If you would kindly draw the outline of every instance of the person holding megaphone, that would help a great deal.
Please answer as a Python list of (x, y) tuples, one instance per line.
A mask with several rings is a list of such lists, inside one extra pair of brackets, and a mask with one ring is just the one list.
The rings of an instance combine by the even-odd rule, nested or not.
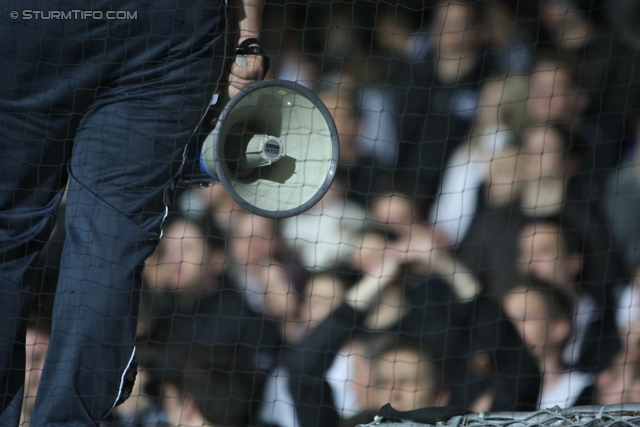
[[(34, 265), (50, 233), (56, 209), (66, 191), (66, 234), (54, 306), (52, 333), (30, 426), (94, 426), (127, 397), (136, 373), (135, 336), (143, 262), (157, 247), (174, 180), (183, 162), (183, 152), (218, 88), (224, 87), (232, 100), (245, 86), (263, 79), (265, 62), (258, 47), (263, 0), (212, 0), (189, 2), (175, 0), (106, 2), (70, 0), (62, 2), (19, 2), (20, 8), (42, 12), (27, 20), (15, 1), (0, 4), (3, 29), (0, 51), (0, 153), (0, 311), (0, 426), (18, 426), (24, 385), (25, 335), (34, 286)], [(227, 38), (243, 49), (246, 67), (226, 63)], [(117, 8), (117, 19), (95, 19)], [(94, 11), (74, 18), (74, 10)], [(226, 12), (237, 12), (233, 23)], [(60, 19), (36, 19), (41, 15)]]

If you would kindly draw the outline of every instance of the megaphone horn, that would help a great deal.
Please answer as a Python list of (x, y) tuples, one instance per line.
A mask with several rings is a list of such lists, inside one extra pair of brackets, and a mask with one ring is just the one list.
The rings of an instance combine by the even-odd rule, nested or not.
[(190, 181), (207, 182), (220, 182), (235, 201), (248, 211), (268, 218), (282, 218), (300, 214), (315, 205), (324, 195), (332, 183), (338, 163), (339, 149), (338, 136), (334, 121), (326, 107), (319, 98), (306, 88), (294, 82), (283, 80), (265, 80), (247, 86), (229, 101), (222, 110), (212, 131), (205, 131), (200, 136), (198, 144), (198, 160), (191, 172)]

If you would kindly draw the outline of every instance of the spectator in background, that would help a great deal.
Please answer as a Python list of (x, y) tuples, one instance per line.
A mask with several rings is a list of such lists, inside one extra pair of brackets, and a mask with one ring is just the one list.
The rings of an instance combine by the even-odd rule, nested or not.
[(635, 265), (633, 277), (630, 282), (619, 288), (616, 297), (616, 323), (622, 345), (620, 351), (615, 357), (611, 366), (598, 373), (597, 382), (597, 404), (605, 405), (639, 401), (640, 394), (640, 263)]
[[(287, 321), (285, 330), (288, 334), (287, 343), (296, 346), (322, 322), (330, 312), (342, 304), (345, 292), (352, 283), (352, 279), (337, 270), (328, 270), (318, 269), (308, 279), (301, 294), (296, 318)], [(270, 374), (265, 385), (264, 397), (260, 411), (260, 421), (265, 424), (283, 427), (293, 427), (298, 425), (294, 400), (289, 390), (289, 380), (291, 375), (286, 364), (282, 363)], [(353, 399), (345, 389), (345, 380), (338, 378), (334, 381), (328, 379), (333, 393), (333, 402), (336, 408), (348, 411), (352, 408)], [(283, 355), (291, 350), (284, 349)]]
[(610, 366), (621, 345), (615, 321), (615, 313), (611, 287), (602, 287), (600, 293), (592, 293), (581, 281), (581, 271), (587, 262), (582, 255), (580, 243), (581, 232), (563, 230), (561, 223), (557, 220), (546, 219), (531, 222), (522, 228), (519, 240), (519, 258), (518, 265), (520, 272), (545, 281), (558, 288), (572, 302), (574, 326), (563, 350), (563, 362), (566, 367), (589, 371), (599, 371)]
[[(452, 394), (457, 406), (469, 406), (488, 388), (495, 388), (496, 392), (488, 407), (499, 409), (532, 408), (532, 396), (537, 394), (537, 369), (530, 355), (523, 351), (517, 334), (500, 313), (499, 307), (486, 298), (478, 298), (479, 284), (463, 265), (457, 262), (445, 248), (438, 245), (428, 227), (413, 225), (410, 237), (395, 241), (385, 232), (367, 229), (357, 246), (362, 249), (352, 255), (353, 266), (363, 272), (360, 280), (345, 294), (345, 302), (336, 308), (285, 357), (290, 375), (290, 389), (296, 405), (298, 418), (302, 426), (321, 425), (336, 425), (340, 408), (335, 408), (330, 386), (326, 380), (328, 371), (342, 347), (352, 339), (357, 331), (392, 334), (415, 339), (437, 359), (446, 360), (455, 390)], [(471, 377), (475, 380), (476, 372), (469, 372), (469, 359), (477, 353), (485, 354), (489, 367), (483, 373), (483, 382), (472, 390), (467, 389)], [(413, 271), (407, 267), (411, 264), (417, 265)], [(517, 378), (517, 384), (509, 378)]]
[(334, 2), (329, 5), (313, 2), (309, 4), (309, 13), (318, 13), (315, 17), (319, 25), (318, 34), (320, 39), (322, 64), (322, 81), (328, 75), (336, 73), (341, 74), (348, 73), (350, 68), (356, 67), (358, 74), (364, 71), (358, 66), (361, 61), (366, 60), (369, 53), (363, 49), (369, 44), (365, 21), (369, 18), (357, 4), (346, 2)]
[[(356, 325), (341, 317), (338, 322), (346, 322), (343, 326), (326, 324), (334, 314), (349, 311), (344, 299), (348, 291), (351, 298), (355, 298), (351, 285), (354, 275), (336, 274), (336, 268), (311, 276), (303, 293), (296, 330), (296, 339), (291, 341), (298, 346), (286, 352), (284, 357), (286, 361), (268, 383), (266, 401), (262, 411), (262, 420), (285, 427), (297, 425), (297, 421), (305, 425), (330, 425), (360, 412), (368, 402), (362, 388), (369, 384), (370, 366), (368, 359), (372, 356), (361, 344), (356, 331), (351, 331)], [(406, 310), (402, 302), (402, 286), (393, 277), (381, 279), (383, 287), (378, 292), (372, 292), (376, 280), (367, 277), (378, 274), (384, 256), (385, 234), (379, 230), (366, 229), (360, 238), (348, 242), (355, 250), (351, 253), (349, 266), (338, 267), (340, 271), (357, 271), (361, 290), (368, 289), (369, 293), (364, 296), (365, 300), (379, 298), (382, 302), (370, 308), (366, 321), (366, 330), (383, 330), (394, 326)], [(321, 345), (328, 358), (304, 362), (300, 357), (313, 357), (306, 353), (306, 348)], [(335, 342), (327, 343), (316, 337), (335, 327), (339, 329)], [(305, 391), (297, 392), (301, 380)], [(282, 419), (281, 413), (290, 414)], [(389, 259), (386, 264), (397, 262)], [(309, 375), (313, 379), (307, 384)], [(353, 386), (360, 383), (361, 387)]]
[[(399, 252), (378, 252), (375, 260), (365, 256), (371, 267), (345, 295), (343, 302), (333, 310), (301, 341), (300, 345), (286, 355), (286, 365), (290, 373), (289, 387), (295, 403), (296, 414), (301, 426), (321, 426), (338, 425), (340, 421), (340, 413), (343, 408), (336, 407), (330, 385), (326, 380), (327, 371), (334, 362), (337, 354), (342, 347), (350, 341), (358, 325), (363, 321), (368, 324), (371, 330), (389, 329), (388, 321), (395, 322), (406, 309), (406, 305), (391, 296), (394, 292), (385, 291), (396, 282), (400, 263)], [(373, 243), (373, 239), (363, 239), (363, 245)], [(378, 248), (369, 248), (372, 252)], [(380, 409), (368, 407), (363, 409)]]
[(139, 358), (141, 365), (149, 368), (153, 374), (162, 374), (165, 369), (179, 363), (185, 355), (195, 356), (201, 349), (224, 348), (226, 352), (234, 357), (253, 378), (256, 396), (261, 392), (266, 375), (276, 365), (281, 343), (281, 336), (276, 323), (250, 308), (242, 291), (235, 285), (225, 269), (226, 251), (225, 242), (205, 220), (197, 221), (177, 214), (170, 217), (165, 226), (163, 236), (157, 251), (157, 288), (144, 292), (142, 310), (147, 327), (141, 329)]
[(571, 160), (570, 169), (564, 171), (565, 176), (574, 175), (566, 190), (574, 198), (581, 199), (585, 204), (585, 209), (595, 210), (596, 204), (587, 205), (593, 198), (585, 184), (584, 176), (578, 176), (578, 172), (586, 170), (584, 165), (589, 162), (588, 157), (593, 155), (587, 148), (595, 145), (595, 139), (599, 137), (601, 131), (596, 123), (583, 120), (588, 104), (588, 95), (580, 89), (579, 74), (579, 68), (574, 61), (562, 55), (562, 52), (555, 48), (542, 48), (537, 52), (530, 78), (530, 86), (528, 99), (526, 107), (526, 114), (530, 125), (544, 126), (549, 123), (565, 130), (565, 147), (574, 155), (565, 157)]
[(357, 108), (354, 102), (354, 96), (355, 84), (347, 74), (338, 74), (337, 73), (325, 77), (321, 83), (318, 96), (323, 103), (327, 108), (334, 120), (338, 134), (340, 147), (339, 160), (339, 166), (346, 168), (359, 162), (360, 153), (356, 141), (358, 126), (358, 115)]
[(168, 421), (168, 427), (196, 426), (209, 427), (247, 427), (252, 425), (253, 407), (256, 401), (254, 378), (242, 363), (226, 352), (224, 348), (214, 349), (194, 347), (194, 353), (184, 361), (175, 369), (171, 369), (163, 382), (162, 405)]
[(147, 261), (144, 273), (144, 288), (142, 292), (141, 315), (138, 324), (138, 335), (146, 336), (153, 330), (157, 329), (157, 322), (164, 322), (169, 317), (176, 315), (176, 303), (179, 311), (187, 313), (201, 298), (215, 293), (221, 286), (221, 279), (225, 262), (224, 243), (212, 228), (210, 235), (206, 223), (206, 217), (195, 220), (179, 214), (172, 214), (165, 224), (162, 243)]
[(26, 348), (25, 371), (25, 381), (24, 385), (22, 409), (20, 421), (20, 426), (27, 427), (31, 424), (31, 416), (33, 412), (37, 391), (39, 385), (45, 358), (49, 343), (50, 335), (50, 330), (47, 323), (42, 319), (33, 319), (27, 324), (26, 339), (25, 344)]
[(495, 159), (504, 164), (489, 172), (492, 177), (505, 184), (493, 189), (493, 182), (486, 182), (477, 213), (470, 226), (466, 236), (456, 249), (458, 257), (477, 273), (486, 290), (499, 299), (506, 286), (519, 278), (516, 263), (517, 237), (522, 225), (532, 218), (538, 219), (551, 217), (560, 218), (563, 229), (580, 234), (584, 265), (581, 277), (582, 285), (601, 295), (605, 288), (625, 277), (620, 259), (608, 251), (611, 239), (609, 231), (598, 215), (582, 197), (571, 190), (571, 173), (575, 168), (575, 159), (569, 145), (579, 137), (569, 129), (558, 123), (548, 123), (543, 125), (527, 127), (523, 132), (519, 156), (514, 153)]
[(231, 232), (228, 246), (230, 255), (228, 266), (237, 288), (242, 292), (247, 303), (254, 312), (266, 315), (277, 322), (282, 334), (284, 322), (295, 317), (301, 287), (306, 279), (307, 273), (299, 263), (297, 255), (287, 247), (286, 242), (282, 239), (275, 220), (241, 211), (235, 211), (231, 221)]
[(436, 3), (429, 27), (430, 41), (429, 55), (426, 59), (412, 61), (396, 60), (388, 81), (395, 92), (393, 109), (397, 119), (399, 136), (398, 157), (396, 165), (396, 179), (408, 186), (411, 196), (429, 206), (438, 188), (443, 168), (450, 155), (468, 134), (474, 118), (479, 88), (483, 79), (491, 73), (482, 51), (483, 41), (478, 27), (482, 15), (476, 2), (468, 1), (453, 2), (441, 1)]
[(229, 261), (234, 274), (242, 286), (246, 280), (247, 269), (256, 266), (268, 266), (273, 259), (283, 257), (282, 253), (286, 248), (278, 233), (275, 220), (263, 217), (243, 211), (235, 211), (232, 216), (229, 240), (229, 251), (232, 257)]
[[(381, 261), (380, 255), (386, 252), (388, 244), (394, 250), (407, 254), (407, 263), (403, 282), (405, 286), (409, 283), (415, 285), (431, 274), (438, 275), (453, 288), (458, 299), (469, 300), (478, 294), (480, 285), (464, 264), (456, 261), (455, 256), (445, 249), (446, 245), (434, 228), (419, 221), (419, 211), (413, 200), (401, 192), (389, 192), (383, 189), (379, 195), (374, 198), (370, 207), (369, 219), (371, 226), (365, 230), (360, 240), (355, 242), (356, 250), (351, 258), (351, 265), (354, 270), (364, 272), (375, 271)], [(432, 256), (437, 262), (432, 262)]]
[(634, 142), (629, 153), (623, 159), (621, 166), (608, 175), (604, 188), (602, 210), (604, 217), (611, 228), (613, 240), (613, 249), (622, 255), (629, 271), (640, 261), (640, 215), (637, 214), (640, 210), (640, 112), (630, 116), (629, 122), (633, 123), (635, 129)]
[(280, 232), (304, 267), (311, 270), (318, 268), (333, 269), (351, 254), (353, 236), (361, 231), (366, 214), (361, 204), (367, 198), (368, 188), (361, 189), (359, 180), (363, 181), (370, 176), (370, 171), (363, 165), (359, 165), (360, 153), (355, 141), (358, 120), (349, 83), (333, 83), (325, 81), (319, 94), (320, 99), (324, 102), (335, 121), (340, 143), (340, 155), (338, 168), (330, 189), (320, 201), (308, 211), (296, 216), (279, 221)]
[(486, 13), (487, 37), (488, 50), (487, 55), (490, 61), (495, 64), (497, 70), (505, 75), (529, 74), (533, 60), (533, 53), (536, 41), (532, 24), (536, 17), (531, 5), (517, 3), (507, 0), (498, 0), (491, 3), (493, 7), (487, 7)]
[(530, 77), (530, 83), (528, 100), (526, 108), (527, 117), (531, 124), (540, 125), (549, 122), (559, 123), (568, 126), (574, 126), (578, 130), (582, 130), (583, 124), (581, 120), (587, 106), (588, 100), (586, 94), (580, 91), (578, 69), (575, 63), (562, 56), (557, 49), (541, 47), (536, 55)]
[(596, 389), (595, 404), (600, 405), (610, 405), (624, 403), (637, 403), (640, 399), (640, 350), (637, 340), (637, 330), (634, 334), (635, 341), (629, 341), (629, 346), (618, 354), (610, 367), (598, 373), (596, 381)]
[[(550, 57), (540, 54), (536, 59), (530, 81), (525, 110), (525, 121), (536, 124), (529, 129), (521, 129), (520, 136), (523, 156), (519, 156), (517, 147), (507, 147), (493, 156), (480, 191), (476, 209), (463, 239), (459, 240), (449, 237), (450, 241), (458, 241), (457, 255), (477, 274), (485, 289), (500, 299), (504, 286), (517, 280), (518, 274), (515, 264), (516, 238), (524, 217), (534, 214), (557, 214), (565, 208), (565, 197), (570, 191), (568, 176), (577, 168), (574, 154), (576, 150), (569, 151), (569, 147), (584, 144), (579, 143), (581, 132), (579, 117), (585, 98), (579, 94), (576, 83), (569, 67), (558, 68), (557, 57)], [(572, 204), (583, 199), (571, 191)], [(460, 196), (447, 194), (442, 201)], [(545, 203), (538, 203), (539, 195), (546, 199)], [(575, 125), (574, 131), (566, 130), (569, 125)], [(585, 205), (575, 209), (584, 213)], [(483, 115), (483, 110), (479, 109), (479, 120)], [(520, 123), (515, 123), (514, 129), (518, 130)], [(540, 170), (544, 163), (545, 171)]]
[(374, 226), (382, 229), (393, 239), (399, 239), (406, 240), (411, 236), (412, 228), (415, 224), (419, 227), (421, 214), (419, 208), (411, 197), (401, 191), (396, 191), (384, 186), (379, 186), (376, 195), (372, 197), (369, 209), (368, 219)]
[(622, 345), (611, 366), (598, 373), (596, 388), (596, 404), (605, 405), (640, 401), (640, 303), (640, 263), (635, 267), (635, 273), (631, 283), (624, 287), (618, 296), (616, 321)]
[(366, 390), (366, 400), (368, 404), (365, 410), (360, 413), (341, 422), (339, 427), (354, 427), (360, 424), (371, 423), (381, 407), (388, 403), (395, 409), (401, 411), (408, 411), (420, 408), (444, 406), (448, 400), (447, 388), (443, 386), (444, 372), (441, 366), (418, 341), (406, 338), (382, 335), (373, 338), (374, 342), (372, 346), (375, 350), (371, 354), (370, 386)]
[(634, 339), (632, 335), (640, 332), (640, 297), (640, 260), (635, 266), (630, 282), (622, 285), (616, 290), (616, 322), (620, 335), (624, 341)]
[(318, 269), (333, 269), (349, 257), (353, 249), (353, 238), (361, 232), (367, 212), (358, 204), (346, 198), (348, 179), (343, 169), (338, 169), (333, 182), (331, 186), (323, 198), (311, 209), (297, 216), (280, 220), (280, 226), (281, 234), (304, 267), (310, 271)]
[(339, 169), (342, 169), (346, 180), (346, 194), (347, 198), (365, 207), (372, 195), (376, 191), (377, 182), (389, 175), (375, 168), (376, 162), (371, 158), (371, 154), (358, 138), (361, 128), (361, 121), (360, 110), (356, 102), (357, 88), (355, 78), (347, 73), (329, 75), (321, 82), (319, 96), (331, 114), (335, 122), (339, 137), (340, 146)]
[(477, 210), (480, 196), (480, 191), (493, 159), (503, 148), (514, 144), (523, 122), (524, 103), (526, 99), (527, 79), (521, 76), (503, 78), (496, 76), (485, 81), (480, 90), (478, 105), (471, 135), (454, 151), (445, 168), (439, 192), (429, 214), (430, 221), (438, 232), (443, 234), (449, 244), (455, 246), (463, 240)]
[(476, 210), (463, 240), (453, 249), (456, 255), (477, 275), (485, 293), (499, 300), (507, 284), (513, 282), (518, 276), (515, 263), (516, 237), (523, 220), (519, 208), (520, 181), (515, 176), (519, 149), (515, 146), (506, 146), (492, 158), (480, 191)]
[(588, 127), (586, 132), (588, 145), (582, 168), (585, 190), (592, 198), (601, 195), (603, 177), (619, 164), (625, 136), (634, 130), (625, 127), (625, 115), (631, 109), (637, 109), (640, 105), (640, 57), (637, 48), (621, 37), (619, 31), (606, 32), (597, 21), (598, 14), (590, 11), (575, 0), (550, 0), (544, 2), (541, 15), (541, 21), (552, 42), (560, 47), (560, 58), (564, 54), (568, 56), (566, 61), (573, 64), (576, 69), (576, 82), (584, 101), (584, 106), (579, 110), (574, 112)]
[(571, 129), (551, 123), (544, 126), (530, 128), (524, 133), (521, 151), (517, 167), (520, 189), (520, 210), (527, 218), (559, 217), (563, 228), (581, 236), (581, 249), (584, 262), (581, 280), (583, 286), (590, 287), (593, 292), (602, 292), (605, 286), (610, 286), (626, 278), (627, 274), (619, 254), (609, 252), (611, 245), (611, 235), (609, 229), (600, 216), (598, 211), (579, 193), (572, 191), (572, 186), (575, 168), (575, 159), (570, 145), (580, 138)]
[[(373, 200), (371, 215), (374, 224), (384, 228), (385, 233), (378, 237), (369, 233), (363, 243), (359, 261), (365, 269), (375, 266), (376, 253), (384, 253), (385, 237), (391, 241), (399, 239), (391, 246), (404, 253), (412, 254), (402, 281), (404, 287), (397, 290), (400, 295), (409, 288), (414, 309), (406, 308), (402, 311), (385, 314), (381, 309), (376, 320), (381, 325), (393, 325), (388, 319), (396, 319), (400, 316), (399, 331), (421, 337), (436, 356), (448, 359), (450, 363), (444, 364), (450, 373), (452, 403), (460, 406), (472, 406), (478, 410), (513, 407), (514, 385), (501, 376), (509, 370), (518, 371), (522, 376), (522, 383), (518, 393), (519, 404), (526, 407), (529, 398), (527, 384), (536, 374), (531, 375), (535, 369), (529, 356), (522, 360), (517, 347), (519, 340), (514, 331), (502, 321), (500, 311), (497, 306), (482, 294), (482, 285), (478, 280), (475, 272), (448, 250), (449, 244), (434, 228), (416, 222), (417, 214), (415, 205), (411, 199), (403, 195), (384, 192)], [(502, 351), (493, 353), (492, 346), (499, 345), (491, 340), (497, 337), (501, 340)], [(521, 366), (509, 366), (508, 358), (520, 361)], [(451, 333), (451, 324), (459, 325), (459, 332)], [(429, 324), (428, 331), (420, 330), (421, 326)], [(391, 294), (396, 287), (390, 286), (386, 291)], [(489, 392), (494, 387), (499, 391), (494, 395)], [(398, 302), (384, 304), (388, 308)], [(456, 312), (452, 318), (448, 310)], [(513, 184), (513, 179), (509, 177), (508, 182)]]
[(377, 352), (373, 359), (372, 373), (374, 380), (374, 386), (369, 392), (375, 396), (370, 399), (371, 406), (379, 408), (390, 402), (396, 410), (405, 411), (432, 406), (444, 406), (448, 400), (447, 392), (443, 385), (444, 373), (439, 363), (423, 348), (415, 340), (392, 337), (390, 340), (387, 336), (388, 344)]
[(638, 357), (639, 350), (637, 343), (631, 343), (636, 349), (630, 349), (629, 353), (625, 352), (621, 352), (610, 367), (600, 372), (597, 377), (596, 382), (596, 394), (594, 404), (603, 406), (624, 403), (636, 403), (640, 401), (640, 361)]
[[(388, 175), (396, 163), (398, 140), (397, 116), (394, 112), (394, 91), (389, 86), (389, 75), (387, 71), (395, 61), (405, 61), (409, 62), (426, 60), (430, 44), (430, 36), (415, 26), (416, 16), (422, 16), (405, 3), (391, 4), (377, 1), (374, 15), (373, 34), (374, 49), (369, 62), (376, 61), (370, 68), (375, 72), (371, 78), (364, 80), (364, 84), (358, 95), (358, 105), (360, 113), (360, 120), (357, 141), (364, 157), (371, 168), (371, 174), (375, 177)], [(372, 192), (376, 193), (376, 188), (372, 188)]]
[(209, 221), (218, 229), (227, 235), (231, 226), (231, 218), (235, 212), (244, 210), (232, 198), (227, 192), (222, 184), (217, 183), (204, 188), (193, 186), (187, 189), (178, 196), (177, 211), (190, 217), (205, 216), (209, 215)]
[[(596, 302), (594, 315), (598, 314), (592, 327), (594, 335), (587, 340), (595, 349), (581, 352), (583, 360), (576, 359), (567, 361), (567, 366), (578, 366), (586, 370), (599, 370), (609, 365), (619, 346), (611, 311), (613, 301), (611, 290), (619, 270), (609, 250), (607, 229), (580, 202), (566, 198), (567, 172), (568, 168), (567, 133), (558, 124), (548, 124), (543, 126), (529, 128), (524, 132), (522, 142), (522, 156), (517, 156), (514, 149), (497, 157), (492, 164), (489, 181), (481, 199), (482, 205), (473, 221), (465, 238), (455, 249), (456, 256), (477, 274), (486, 293), (499, 300), (510, 284), (515, 282), (520, 274), (517, 256), (519, 248), (518, 237), (524, 224), (531, 220), (539, 221), (545, 218), (555, 218), (561, 226), (562, 231), (577, 235), (576, 249), (580, 251), (582, 264), (572, 277), (575, 286), (580, 286), (580, 295), (589, 295)], [(578, 323), (577, 329), (582, 331), (583, 327)], [(494, 182), (501, 183), (494, 188)], [(530, 264), (519, 264), (524, 267)]]
[(572, 171), (571, 167), (573, 158), (570, 149), (570, 144), (575, 137), (569, 128), (556, 123), (549, 123), (544, 125), (528, 127), (523, 133), (517, 167), (517, 178), (520, 182), (520, 207), (528, 217), (540, 217), (558, 215), (564, 210), (573, 206), (574, 201), (568, 198), (567, 189), (570, 175)]
[(594, 397), (594, 385), (595, 377), (593, 373), (571, 369), (565, 364), (563, 356), (564, 347), (572, 335), (573, 326), (573, 311), (571, 299), (560, 289), (556, 289), (542, 281), (526, 279), (522, 283), (515, 286), (504, 295), (503, 302), (505, 313), (513, 323), (524, 341), (525, 345), (537, 360), (539, 369), (542, 374), (542, 381), (538, 405), (538, 409), (548, 409), (557, 405), (563, 408), (592, 404)]
[(270, 321), (276, 324), (282, 341), (287, 344), (290, 337), (289, 331), (286, 329), (292, 319), (295, 319), (299, 310), (300, 298), (300, 289), (304, 279), (309, 275), (306, 271), (302, 271), (297, 274), (291, 269), (302, 270), (304, 268), (297, 266), (286, 266), (276, 261), (268, 266), (256, 266), (251, 268), (253, 279), (260, 288), (259, 292), (256, 296), (261, 300), (261, 309), (258, 313)]
[(319, 16), (307, 16), (307, 4), (299, 3), (289, 3), (285, 9), (268, 2), (264, 6), (263, 28), (260, 36), (264, 48), (271, 57), (272, 64), (266, 78), (271, 79), (281, 79), (293, 81), (313, 91), (317, 90), (317, 83), (320, 78), (321, 70), (320, 62), (317, 53), (317, 37), (312, 35), (312, 28), (317, 26), (315, 21)]

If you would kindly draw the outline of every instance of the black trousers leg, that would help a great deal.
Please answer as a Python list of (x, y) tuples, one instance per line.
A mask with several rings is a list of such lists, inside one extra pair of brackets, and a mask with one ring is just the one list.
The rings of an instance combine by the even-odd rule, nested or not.
[[(31, 287), (26, 274), (37, 257), (39, 246), (46, 238), (66, 181), (65, 162), (70, 174), (66, 220), (67, 236), (61, 262), (60, 279), (55, 301), (53, 331), (31, 425), (36, 426), (93, 426), (112, 409), (121, 396), (124, 376), (133, 361), (136, 318), (142, 263), (156, 245), (165, 211), (165, 193), (182, 160), (182, 150), (199, 121), (221, 76), (224, 46), (224, 7), (214, 1), (190, 2), (162, 0), (150, 2), (125, 1), (53, 2), (44, 5), (57, 10), (126, 10), (137, 13), (137, 19), (127, 21), (65, 20), (15, 20), (10, 26), (0, 22), (0, 134), (0, 243), (2, 315), (0, 319), (0, 425), (14, 426), (18, 424), (24, 362), (24, 331)], [(24, 1), (19, 9), (43, 10), (42, 2)], [(0, 4), (0, 15), (7, 17), (16, 4)]]

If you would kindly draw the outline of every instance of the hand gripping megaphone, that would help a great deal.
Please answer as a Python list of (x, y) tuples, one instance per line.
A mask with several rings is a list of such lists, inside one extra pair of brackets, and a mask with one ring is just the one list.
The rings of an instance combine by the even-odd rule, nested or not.
[(306, 88), (292, 81), (280, 80), (266, 80), (250, 84), (228, 101), (214, 123), (213, 129), (204, 126), (197, 136), (197, 143), (191, 146), (182, 174), (189, 182), (203, 183), (220, 182), (228, 193), (238, 204), (251, 213), (270, 218), (284, 218), (300, 214), (315, 205), (324, 195), (332, 183), (338, 163), (339, 143), (335, 124), (327, 108), (318, 97)]

